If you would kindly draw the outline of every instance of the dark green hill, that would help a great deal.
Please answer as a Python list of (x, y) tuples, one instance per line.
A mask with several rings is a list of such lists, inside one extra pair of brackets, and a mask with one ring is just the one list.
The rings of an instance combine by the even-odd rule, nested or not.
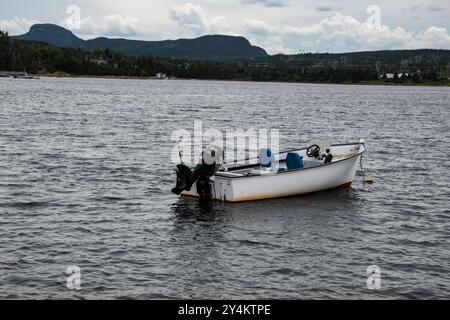
[(278, 63), (294, 65), (300, 65), (305, 68), (321, 69), (328, 68), (338, 69), (341, 68), (351, 69), (355, 68), (359, 69), (364, 68), (377, 71), (379, 73), (393, 73), (398, 72), (406, 73), (434, 71), (442, 74), (446, 74), (450, 72), (450, 50), (432, 49), (416, 49), (412, 50), (390, 50), (368, 51), (341, 53), (307, 53), (289, 56), (283, 55), (276, 55), (265, 58), (258, 58), (257, 61), (265, 61), (273, 63)]
[(245, 59), (255, 57), (264, 57), (268, 55), (262, 48), (256, 47), (251, 45), (248, 40), (242, 37), (235, 37), (219, 35), (209, 35), (194, 39), (186, 39), (159, 41), (139, 41), (123, 39), (118, 39), (98, 38), (86, 41), (89, 48), (96, 49), (108, 49), (124, 53), (130, 55), (148, 55), (165, 57), (195, 59), (214, 60), (239, 59)]
[(85, 41), (81, 39), (76, 36), (70, 31), (66, 29), (56, 25), (52, 24), (36, 24), (30, 27), (29, 32), (23, 35), (17, 36), (14, 38), (22, 40), (33, 41), (45, 42), (52, 45), (60, 47), (79, 48), (87, 48)]
[(187, 39), (156, 41), (145, 41), (121, 39), (112, 39), (101, 37), (86, 41), (77, 37), (70, 31), (56, 25), (50, 24), (36, 24), (31, 27), (28, 33), (15, 37), (16, 39), (32, 41), (39, 41), (48, 43), (55, 46), (73, 48), (81, 48), (89, 50), (103, 49), (108, 49), (130, 55), (147, 55), (164, 57), (194, 59), (213, 60), (245, 59), (257, 57), (264, 57), (268, 56), (264, 49), (251, 45), (249, 41), (243, 37), (216, 35), (203, 36), (195, 39)]

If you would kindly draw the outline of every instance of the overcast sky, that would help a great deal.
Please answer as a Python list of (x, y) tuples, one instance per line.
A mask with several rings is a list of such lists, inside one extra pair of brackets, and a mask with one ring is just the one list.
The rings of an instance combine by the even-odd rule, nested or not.
[[(70, 27), (75, 34), (85, 39), (101, 36), (151, 40), (190, 38), (208, 34), (244, 35), (253, 44), (261, 46), (271, 53), (324, 52), (341, 52), (384, 49), (435, 48), (450, 49), (450, 0), (372, 0), (368, 1), (330, 0), (194, 0), (187, 1), (169, 0), (135, 0), (119, 1), (105, 0), (87, 1), (45, 0), (41, 1), (31, 0), (1, 0), (0, 21), (0, 30), (5, 30), (12, 34), (21, 34), (26, 32), (33, 23), (55, 23), (67, 28)], [(80, 23), (76, 24), (79, 11)]]

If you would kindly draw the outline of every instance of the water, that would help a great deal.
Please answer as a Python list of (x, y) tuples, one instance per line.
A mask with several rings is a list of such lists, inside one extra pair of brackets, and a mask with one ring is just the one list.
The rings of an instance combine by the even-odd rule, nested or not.
[[(138, 299), (175, 298), (362, 298), (367, 299), (426, 298), (450, 298), (450, 247), (449, 110), (450, 92), (449, 88), (325, 85), (184, 81), (153, 81), (44, 78), (40, 80), (0, 79), (0, 298), (68, 298), (85, 299), (134, 298)], [(313, 138), (326, 138), (337, 143), (352, 142), (366, 137), (368, 149), (363, 162), (367, 174), (374, 177), (375, 185), (363, 185), (358, 175), (351, 189), (326, 192), (298, 198), (237, 204), (200, 204), (194, 199), (179, 199), (169, 192), (174, 183), (174, 173), (169, 158), (172, 147), (171, 132), (179, 127), (192, 130), (195, 119), (203, 120), (204, 128), (277, 128), (282, 131), (281, 149), (303, 145)], [(82, 289), (73, 291), (66, 289), (66, 268), (72, 265), (81, 267)], [(377, 264), (382, 271), (380, 291), (366, 289), (366, 268)]]

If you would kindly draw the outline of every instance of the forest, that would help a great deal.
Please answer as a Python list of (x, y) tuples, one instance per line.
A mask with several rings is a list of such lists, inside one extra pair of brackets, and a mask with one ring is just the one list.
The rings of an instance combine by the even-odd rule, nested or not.
[(169, 78), (196, 79), (236, 80), (287, 82), (353, 83), (391, 83), (407, 84), (424, 83), (449, 85), (448, 73), (442, 74), (442, 69), (436, 68), (431, 64), (419, 71), (404, 72), (402, 68), (393, 69), (391, 76), (387, 78), (386, 74), (388, 70), (380, 70), (370, 63), (352, 64), (341, 58), (334, 63), (323, 59), (318, 63), (312, 58), (311, 54), (297, 55), (293, 58), (278, 56), (240, 60), (212, 61), (179, 59), (148, 56), (132, 56), (109, 50), (100, 50), (88, 51), (84, 49), (61, 48), (49, 45), (45, 43), (13, 39), (5, 32), (0, 32), (0, 71), (25, 71), (31, 74), (51, 75), (60, 74), (79, 76), (87, 75), (93, 76), (153, 77), (158, 73), (166, 74)]

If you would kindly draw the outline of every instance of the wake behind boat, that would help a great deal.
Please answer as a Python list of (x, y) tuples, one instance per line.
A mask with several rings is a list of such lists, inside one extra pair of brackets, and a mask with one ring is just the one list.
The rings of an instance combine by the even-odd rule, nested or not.
[(331, 145), (325, 142), (312, 143), (308, 148), (303, 148), (272, 155), (270, 149), (261, 149), (258, 158), (251, 160), (245, 160), (220, 166), (216, 164), (208, 165), (203, 162), (193, 170), (182, 164), (177, 166), (177, 186), (172, 191), (183, 196), (191, 196), (230, 202), (240, 202), (275, 198), (288, 197), (341, 187), (350, 186), (354, 178), (361, 156), (367, 150), (363, 139), (357, 143), (339, 144)]

